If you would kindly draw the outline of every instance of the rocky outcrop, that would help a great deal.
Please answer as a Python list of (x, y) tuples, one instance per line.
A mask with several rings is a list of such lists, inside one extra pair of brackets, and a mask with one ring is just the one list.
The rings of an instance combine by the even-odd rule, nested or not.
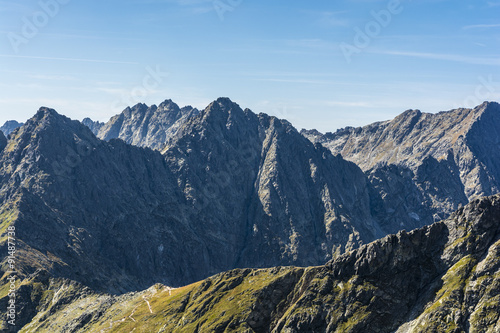
[(219, 274), (198, 283), (175, 289), (158, 284), (142, 292), (123, 295), (119, 297), (93, 293), (68, 281), (53, 279), (40, 284), (40, 293), (46, 295), (39, 303), (39, 314), (20, 332), (82, 332), (108, 330), (120, 332), (138, 331), (157, 332), (374, 332), (413, 332), (497, 332), (500, 328), (500, 301), (498, 291), (500, 283), (500, 195), (475, 201), (460, 209), (447, 220), (409, 232), (400, 232), (341, 255), (324, 266), (305, 268), (283, 267), (257, 270), (241, 269)]
[[(390, 121), (376, 123), (360, 128), (346, 128), (333, 133), (322, 134), (316, 131), (303, 131), (302, 134), (314, 142), (320, 143), (331, 150), (333, 154), (340, 154), (346, 159), (354, 162), (363, 169), (379, 192), (397, 196), (395, 201), (388, 200), (388, 215), (384, 224), (389, 232), (395, 232), (401, 226), (415, 226), (429, 224), (447, 216), (460, 206), (475, 198), (498, 193), (500, 188), (500, 158), (497, 147), (500, 140), (500, 107), (498, 103), (486, 102), (473, 109), (460, 109), (434, 114), (423, 113), (417, 110), (409, 110)], [(395, 183), (405, 184), (404, 198), (390, 185)], [(393, 212), (397, 207), (404, 207), (400, 213)], [(412, 220), (420, 221), (414, 224)]]
[(7, 136), (16, 129), (22, 126), (24, 124), (13, 120), (9, 121), (7, 121), (4, 125), (0, 127), (0, 131), (2, 131), (3, 132), (5, 136)]
[(121, 139), (127, 143), (141, 147), (147, 147), (157, 150), (164, 148), (167, 141), (186, 120), (198, 114), (198, 110), (189, 106), (181, 108), (176, 104), (170, 100), (166, 100), (158, 106), (154, 105), (149, 107), (144, 104), (138, 104), (132, 107), (128, 107), (120, 114), (113, 117), (106, 123), (95, 122), (88, 118), (84, 119), (83, 124), (89, 127), (96, 136), (101, 139), (107, 141), (117, 138)]

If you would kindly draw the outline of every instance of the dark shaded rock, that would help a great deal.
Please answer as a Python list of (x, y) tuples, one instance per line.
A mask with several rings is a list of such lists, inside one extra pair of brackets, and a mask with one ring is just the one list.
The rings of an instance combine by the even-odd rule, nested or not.
[(7, 139), (3, 133), (3, 132), (0, 131), (0, 154), (7, 145)]
[[(449, 219), (408, 233), (404, 232), (388, 236), (337, 257), (324, 266), (306, 268), (282, 267), (256, 270), (238, 269), (216, 275), (198, 283), (177, 289), (156, 285), (144, 291), (120, 296), (100, 295), (99, 299), (90, 293), (60, 290), (57, 298), (70, 301), (41, 302), (38, 315), (32, 322), (30, 329), (53, 331), (59, 325), (73, 328), (73, 332), (98, 331), (105, 327), (120, 331), (179, 332), (226, 332), (231, 331), (254, 332), (400, 332), (497, 332), (500, 327), (500, 305), (498, 288), (500, 284), (500, 195), (473, 201), (453, 214)], [(54, 287), (46, 287), (49, 292), (58, 288), (56, 283)]]

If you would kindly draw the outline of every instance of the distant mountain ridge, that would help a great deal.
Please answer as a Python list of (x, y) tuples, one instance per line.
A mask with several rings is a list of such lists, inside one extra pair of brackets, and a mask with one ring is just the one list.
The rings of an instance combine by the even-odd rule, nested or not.
[[(450, 151), (459, 166), (467, 197), (472, 198), (498, 193), (500, 186), (500, 177), (499, 166), (489, 162), (485, 152), (493, 153), (490, 159), (495, 160), (499, 157), (496, 151), (500, 141), (500, 105), (495, 102), (486, 102), (472, 109), (459, 109), (435, 114), (423, 113), (418, 110), (409, 110), (390, 121), (376, 123), (360, 128), (346, 128), (333, 133), (310, 135), (305, 130), (303, 134), (315, 142), (320, 142), (334, 153), (339, 153), (347, 159), (353, 161), (364, 170), (371, 170), (378, 167), (391, 164), (405, 166), (415, 171), (425, 158), (431, 157), (437, 160), (447, 160)], [(483, 184), (471, 183), (479, 178), (486, 180), (489, 176), (494, 177), (493, 181)], [(461, 162), (466, 158), (473, 158), (472, 165), (462, 165)]]
[(132, 107), (127, 107), (122, 113), (111, 118), (107, 123), (95, 122), (88, 118), (83, 119), (83, 124), (90, 128), (95, 135), (99, 138), (106, 141), (117, 138), (121, 139), (127, 143), (142, 147), (147, 147), (158, 150), (163, 148), (171, 135), (189, 118), (199, 114), (198, 110), (189, 106), (181, 108), (176, 104), (170, 100), (166, 100), (158, 106), (154, 105), (149, 107), (144, 104), (138, 104)]
[(9, 120), (11, 121), (8, 121), (3, 125), (0, 127), (0, 131), (2, 131), (5, 136), (8, 136), (11, 132), (20, 127), (24, 124), (22, 123), (20, 123), (14, 120)]
[[(472, 109), (460, 109), (434, 114), (423, 113), (417, 110), (408, 110), (391, 121), (379, 122), (359, 128), (346, 128), (333, 133), (322, 134), (316, 131), (301, 131), (307, 137), (313, 142), (322, 144), (335, 154), (340, 154), (346, 159), (354, 162), (363, 169), (378, 192), (394, 197), (393, 204), (382, 211), (379, 215), (395, 213), (393, 218), (387, 217), (388, 232), (396, 232), (398, 227), (396, 221), (400, 220), (405, 226), (410, 225), (412, 219), (428, 224), (446, 217), (458, 207), (476, 198), (498, 193), (500, 188), (500, 119), (500, 105), (494, 102), (486, 102)], [(405, 207), (415, 214), (405, 217), (397, 212), (397, 207)]]

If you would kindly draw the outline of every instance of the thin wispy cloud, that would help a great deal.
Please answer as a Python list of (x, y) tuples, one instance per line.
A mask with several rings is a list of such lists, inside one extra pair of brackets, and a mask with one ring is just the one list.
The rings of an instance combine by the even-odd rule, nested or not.
[(299, 79), (289, 79), (269, 78), (264, 78), (260, 79), (254, 79), (257, 81), (271, 82), (288, 83), (292, 83), (311, 84), (332, 84), (332, 82), (328, 81), (317, 80)]
[(338, 101), (327, 101), (324, 105), (331, 106), (352, 107), (362, 107), (364, 108), (369, 107), (373, 107), (373, 104), (368, 102), (356, 102)]
[(185, 6), (189, 6), (198, 5), (202, 4), (213, 3), (213, 0), (141, 0), (139, 1), (133, 1), (138, 4), (151, 3), (149, 4), (154, 3), (158, 4), (165, 3), (170, 3)]
[(463, 27), (464, 30), (477, 29), (483, 29), (496, 28), (500, 28), (500, 24), (478, 24), (476, 25), (468, 25)]
[(183, 7), (189, 8), (192, 14), (204, 14), (210, 12), (214, 10), (214, 0), (141, 0), (136, 3), (145, 4), (143, 3), (159, 4), (163, 3), (167, 4), (171, 4)]
[(0, 12), (23, 12), (30, 8), (28, 6), (23, 4), (19, 4), (18, 2), (10, 1), (0, 1)]
[(304, 48), (313, 49), (336, 49), (337, 45), (333, 42), (327, 41), (320, 39), (298, 39), (296, 40), (284, 40), (283, 43), (288, 46)]
[(373, 50), (369, 53), (394, 56), (398, 56), (429, 59), (448, 61), (464, 63), (470, 64), (483, 65), (500, 66), (500, 58), (473, 57), (460, 55), (447, 54), (431, 53), (412, 52), (400, 51), (393, 51)]
[(326, 27), (342, 27), (349, 26), (349, 22), (345, 17), (346, 12), (345, 11), (341, 11), (339, 12), (324, 12), (320, 14), (320, 17), (318, 21), (321, 26)]
[(45, 80), (64, 81), (73, 81), (78, 79), (76, 77), (61, 75), (48, 75), (36, 74), (34, 75), (28, 75), (29, 78), (41, 80)]
[(4, 54), (0, 54), (0, 57), (7, 58), (16, 58), (27, 59), (50, 60), (61, 61), (84, 62), (96, 63), (119, 64), (129, 64), (136, 65), (140, 63), (135, 62), (120, 61), (108, 60), (93, 59), (73, 58), (50, 57), (32, 56), (10, 55)]

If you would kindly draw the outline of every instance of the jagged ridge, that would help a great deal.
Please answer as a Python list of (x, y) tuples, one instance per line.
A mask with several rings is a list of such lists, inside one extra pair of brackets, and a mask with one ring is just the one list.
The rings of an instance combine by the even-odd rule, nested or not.
[(158, 150), (163, 148), (168, 140), (182, 124), (190, 118), (198, 114), (198, 110), (189, 106), (181, 108), (171, 100), (166, 100), (158, 106), (155, 105), (149, 106), (140, 103), (132, 107), (128, 107), (120, 114), (113, 117), (106, 123), (95, 122), (88, 118), (83, 120), (83, 124), (89, 127), (98, 138), (108, 141), (112, 139), (118, 138), (130, 144), (142, 147), (147, 147)]
[[(22, 331), (53, 332), (63, 328), (76, 332), (109, 330), (119, 332), (134, 330), (156, 332), (394, 332), (497, 332), (500, 327), (500, 296), (497, 291), (500, 284), (500, 262), (497, 257), (500, 250), (500, 195), (475, 201), (455, 213), (450, 219), (408, 233), (404, 232), (389, 236), (338, 257), (325, 266), (306, 268), (281, 267), (261, 270), (234, 270), (182, 288), (173, 289), (158, 284), (142, 292), (116, 297), (91, 293), (70, 283), (57, 280), (45, 281), (42, 288), (48, 296), (43, 299), (38, 316)], [(35, 275), (25, 288), (41, 279)], [(60, 290), (56, 296), (50, 296), (52, 291)], [(62, 284), (72, 287), (61, 289)]]
[(500, 188), (500, 154), (497, 147), (500, 140), (500, 105), (494, 102), (486, 102), (473, 109), (460, 109), (434, 114), (423, 113), (417, 110), (409, 110), (390, 121), (376, 123), (360, 128), (346, 128), (333, 133), (322, 134), (316, 131), (305, 131), (301, 133), (314, 142), (320, 143), (331, 150), (333, 154), (341, 154), (346, 159), (354, 162), (366, 172), (377, 193), (388, 198), (382, 210), (374, 212), (387, 232), (396, 232), (402, 225), (416, 227), (434, 222), (445, 218), (460, 206), (478, 197), (496, 194)]

